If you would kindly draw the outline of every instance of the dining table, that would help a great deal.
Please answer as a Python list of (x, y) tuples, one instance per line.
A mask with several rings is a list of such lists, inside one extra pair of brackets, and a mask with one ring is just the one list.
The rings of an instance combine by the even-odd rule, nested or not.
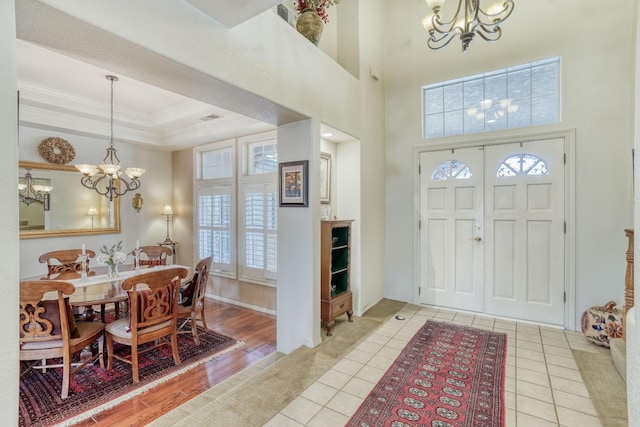
[[(83, 278), (81, 271), (67, 271), (21, 279), (21, 281), (44, 280), (57, 280), (69, 282), (75, 287), (75, 291), (69, 296), (69, 302), (74, 307), (84, 308), (78, 320), (85, 321), (93, 321), (95, 317), (93, 306), (101, 306), (100, 313), (102, 322), (106, 324), (105, 309), (108, 304), (115, 304), (115, 319), (119, 318), (121, 302), (128, 302), (128, 292), (122, 289), (122, 285), (127, 278), (152, 271), (178, 267), (187, 268), (190, 276), (194, 268), (174, 264), (168, 265), (142, 266), (137, 269), (131, 264), (119, 265), (117, 277), (108, 277), (106, 267), (100, 266), (91, 268)], [(54, 294), (49, 295), (45, 294), (44, 299), (54, 299), (58, 297)], [(123, 311), (128, 312), (128, 304), (123, 304)]]

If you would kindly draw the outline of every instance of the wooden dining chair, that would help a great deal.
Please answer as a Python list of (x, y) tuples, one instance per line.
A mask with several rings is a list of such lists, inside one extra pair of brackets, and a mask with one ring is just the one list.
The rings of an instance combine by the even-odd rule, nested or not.
[[(106, 329), (108, 359), (107, 370), (112, 368), (114, 358), (132, 365), (133, 383), (139, 383), (138, 355), (168, 343), (161, 338), (169, 337), (174, 361), (176, 365), (181, 364), (177, 344), (177, 307), (181, 280), (187, 276), (187, 268), (176, 267), (155, 271), (134, 276), (127, 279), (122, 283), (122, 289), (129, 291), (129, 317), (107, 324)], [(130, 356), (122, 356), (114, 354), (113, 341), (132, 347)], [(141, 350), (138, 346), (151, 342), (155, 343)]]
[[(167, 258), (173, 254), (172, 248), (161, 246), (139, 246), (140, 253), (139, 262), (140, 266), (146, 266), (167, 265)], [(135, 249), (130, 252), (134, 258), (134, 268), (137, 264), (135, 254)]]
[[(74, 322), (68, 299), (63, 296), (74, 292), (74, 287), (70, 282), (47, 280), (20, 282), (20, 314), (19, 331), (20, 335), (19, 348), (20, 361), (28, 361), (43, 360), (41, 365), (33, 365), (21, 373), (21, 377), (32, 369), (44, 369), (58, 367), (63, 367), (63, 380), (61, 394), (61, 398), (66, 399), (68, 395), (71, 375), (81, 368), (99, 358), (101, 367), (104, 367), (103, 354), (103, 332), (105, 325), (99, 322)], [(90, 348), (96, 340), (99, 344), (99, 350), (96, 355), (78, 363), (72, 365), (72, 355), (86, 348)], [(45, 364), (46, 359), (62, 358), (62, 364), (50, 365)], [(57, 299), (43, 300), (44, 295), (49, 292), (57, 293)]]
[[(82, 249), (67, 249), (63, 250), (58, 250), (45, 253), (39, 256), (39, 263), (47, 263), (48, 274), (52, 274), (61, 273), (67, 271), (76, 271), (80, 272), (82, 269), (82, 263), (78, 261), (79, 258), (82, 254)], [(95, 258), (95, 252), (92, 250), (85, 250), (88, 260)], [(89, 265), (87, 261), (87, 271), (89, 267)]]
[(199, 314), (204, 329), (208, 330), (206, 323), (204, 310), (206, 289), (210, 269), (212, 262), (212, 256), (202, 260), (196, 265), (194, 275), (188, 282), (184, 283), (181, 292), (181, 300), (177, 310), (178, 323), (180, 324), (178, 328), (178, 333), (192, 333), (195, 344), (199, 346), (199, 341), (197, 327), (197, 320)]

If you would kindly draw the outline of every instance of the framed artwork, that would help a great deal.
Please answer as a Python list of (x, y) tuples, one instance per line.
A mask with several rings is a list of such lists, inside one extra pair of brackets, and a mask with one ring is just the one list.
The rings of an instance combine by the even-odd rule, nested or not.
[(320, 172), (320, 200), (322, 204), (330, 204), (331, 180), (331, 155), (328, 153), (321, 153)]
[(308, 160), (303, 161), (287, 162), (279, 164), (280, 197), (279, 204), (282, 207), (308, 207)]

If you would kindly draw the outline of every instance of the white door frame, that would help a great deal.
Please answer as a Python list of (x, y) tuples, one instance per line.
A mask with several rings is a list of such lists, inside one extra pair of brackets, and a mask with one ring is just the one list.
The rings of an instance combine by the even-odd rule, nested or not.
[(420, 305), (419, 289), (420, 285), (420, 234), (419, 230), (420, 210), (420, 176), (419, 172), (420, 154), (424, 152), (445, 150), (512, 143), (526, 142), (543, 139), (560, 138), (564, 140), (564, 144), (566, 156), (565, 175), (565, 219), (566, 223), (565, 244), (565, 270), (564, 274), (566, 298), (564, 327), (568, 330), (576, 330), (576, 325), (575, 250), (575, 129), (491, 137), (478, 138), (477, 135), (464, 135), (460, 137), (448, 138), (446, 143), (427, 144), (413, 147), (413, 177), (414, 199), (413, 207), (414, 211), (413, 252), (414, 279), (413, 304)]

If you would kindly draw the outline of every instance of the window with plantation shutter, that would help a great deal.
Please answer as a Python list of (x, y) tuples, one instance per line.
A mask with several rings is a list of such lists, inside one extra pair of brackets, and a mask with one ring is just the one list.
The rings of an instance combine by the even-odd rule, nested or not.
[(242, 267), (242, 278), (263, 281), (274, 280), (277, 270), (277, 200), (276, 185), (272, 183), (256, 183), (254, 184), (247, 184), (242, 187), (244, 205), (243, 234), (243, 245), (244, 263)]
[(274, 287), (277, 276), (277, 214), (278, 204), (277, 181), (277, 141), (275, 131), (258, 134), (214, 143), (196, 148), (195, 153), (196, 178), (195, 182), (197, 211), (195, 237), (197, 244), (196, 252), (200, 259), (213, 256), (211, 274)]
[(199, 260), (209, 256), (213, 257), (211, 272), (233, 275), (235, 267), (233, 228), (233, 186), (217, 186), (199, 187), (197, 191), (198, 195), (198, 248)]

